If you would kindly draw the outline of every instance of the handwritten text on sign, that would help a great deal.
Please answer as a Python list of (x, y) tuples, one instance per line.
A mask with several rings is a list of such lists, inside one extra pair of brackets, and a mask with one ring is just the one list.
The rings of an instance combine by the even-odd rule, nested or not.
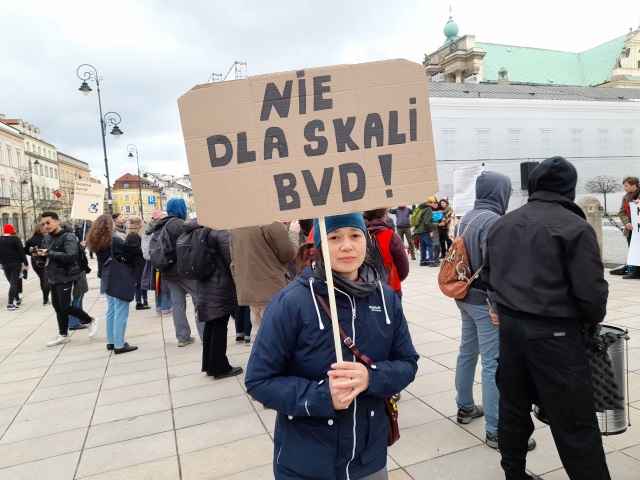
[(281, 219), (310, 217), (418, 201), (438, 190), (425, 76), (422, 66), (405, 61), (389, 61), (367, 64), (302, 70), (198, 87), (181, 97), (179, 103), (196, 203), (225, 191), (227, 200), (247, 201), (246, 195), (234, 194), (232, 188), (245, 187), (251, 198), (252, 212), (263, 220), (251, 224)]

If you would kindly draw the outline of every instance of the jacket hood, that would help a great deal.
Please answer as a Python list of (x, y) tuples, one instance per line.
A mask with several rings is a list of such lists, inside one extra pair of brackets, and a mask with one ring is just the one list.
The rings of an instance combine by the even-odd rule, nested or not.
[[(308, 289), (314, 303), (319, 324), (319, 329), (323, 331), (325, 327), (320, 313), (321, 309), (315, 296), (317, 294), (324, 296), (328, 296), (328, 287), (326, 281), (320, 280), (314, 275), (312, 266), (306, 266), (294, 281), (299, 283)], [(381, 297), (387, 325), (391, 324), (389, 313), (386, 304), (382, 283), (378, 277), (377, 282), (376, 292), (379, 288), (379, 292)], [(344, 293), (336, 287), (336, 299)], [(372, 292), (371, 294), (376, 294)]]
[(186, 220), (187, 212), (186, 205), (183, 199), (175, 199), (175, 198), (168, 201), (166, 210), (168, 215), (172, 216), (176, 216), (182, 219), (182, 220)]
[(577, 204), (563, 195), (543, 190), (544, 191), (539, 191), (529, 196), (528, 202), (537, 202), (556, 203), (569, 210), (586, 220), (586, 215)]
[(502, 173), (490, 171), (484, 171), (476, 178), (476, 197), (474, 209), (482, 209), (489, 210), (496, 213), (501, 216), (505, 214), (508, 207), (509, 199), (512, 192), (511, 180), (508, 176)]
[(383, 231), (388, 230), (390, 229), (389, 225), (383, 220), (377, 219), (378, 218), (374, 219), (369, 222), (369, 226), (367, 227), (368, 233), (375, 235)]
[(528, 182), (528, 189), (530, 195), (538, 191), (546, 191), (555, 193), (563, 196), (573, 201), (576, 195), (576, 186), (578, 177), (576, 168), (568, 161), (564, 157), (557, 156), (545, 160), (536, 167), (530, 175)]
[(202, 227), (196, 220), (191, 220), (184, 223), (183, 226), (185, 233), (189, 233)]
[(67, 224), (60, 224), (61, 229), (57, 234), (53, 235), (56, 236), (60, 235), (64, 233), (71, 233), (75, 235), (74, 233), (74, 229), (70, 226)]

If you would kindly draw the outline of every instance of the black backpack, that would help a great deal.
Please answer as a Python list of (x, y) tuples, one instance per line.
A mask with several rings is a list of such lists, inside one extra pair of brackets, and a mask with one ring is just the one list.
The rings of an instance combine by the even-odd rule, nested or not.
[(156, 268), (162, 271), (166, 271), (174, 266), (177, 260), (175, 248), (171, 241), (169, 233), (167, 229), (168, 224), (177, 219), (175, 218), (170, 220), (159, 230), (154, 232), (149, 243), (149, 253), (150, 263)]
[(367, 256), (369, 260), (377, 271), (380, 277), (380, 279), (383, 283), (387, 283), (389, 274), (389, 272), (385, 266), (382, 254), (375, 235), (367, 234)]
[(211, 229), (207, 227), (200, 226), (197, 229), (181, 234), (176, 243), (177, 266), (179, 273), (187, 279), (203, 279), (209, 277), (215, 271), (216, 261), (209, 247), (208, 240), (208, 236)]

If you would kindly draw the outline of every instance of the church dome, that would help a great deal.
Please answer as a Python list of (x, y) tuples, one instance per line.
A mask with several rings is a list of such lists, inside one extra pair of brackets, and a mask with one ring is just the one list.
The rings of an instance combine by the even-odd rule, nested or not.
[(452, 17), (449, 17), (449, 19), (443, 30), (444, 35), (446, 36), (448, 40), (452, 40), (456, 38), (459, 32), (459, 28), (457, 24), (455, 22)]

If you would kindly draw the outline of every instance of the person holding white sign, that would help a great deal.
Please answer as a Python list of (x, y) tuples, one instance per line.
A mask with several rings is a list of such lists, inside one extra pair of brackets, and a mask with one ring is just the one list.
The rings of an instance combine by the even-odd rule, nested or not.
[(361, 352), (374, 362), (370, 368), (358, 362), (346, 345), (342, 344), (343, 362), (336, 362), (332, 323), (326, 311), (328, 293), (318, 220), (314, 225), (314, 259), (293, 282), (278, 293), (268, 305), (249, 360), (245, 382), (248, 392), (253, 398), (278, 412), (274, 435), (274, 474), (276, 479), (353, 479), (382, 480), (388, 478), (386, 467), (389, 422), (385, 414), (385, 399), (402, 390), (414, 380), (419, 356), (413, 346), (400, 299), (388, 285), (383, 284), (373, 266), (366, 259), (366, 227), (361, 213), (325, 217), (330, 265), (333, 273), (339, 324)]
[[(621, 207), (619, 213), (620, 220), (624, 226), (624, 235), (627, 239), (628, 245), (630, 245), (634, 228), (631, 222), (631, 204), (637, 204), (640, 202), (639, 198), (640, 194), (639, 178), (628, 176), (623, 181), (623, 188), (626, 193), (623, 198)], [(636, 279), (640, 278), (640, 266), (634, 265), (628, 265), (629, 271), (621, 278), (626, 279)]]

